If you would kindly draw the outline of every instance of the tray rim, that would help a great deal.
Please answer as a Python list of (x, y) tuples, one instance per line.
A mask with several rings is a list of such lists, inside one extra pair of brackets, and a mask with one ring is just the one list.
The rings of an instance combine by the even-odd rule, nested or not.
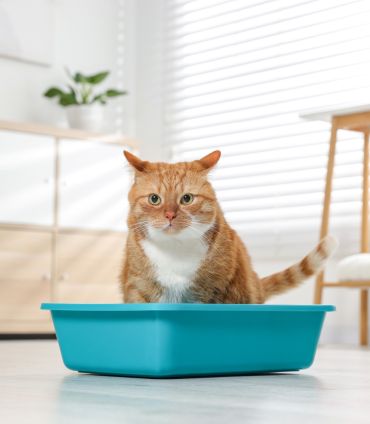
[(103, 304), (91, 303), (47, 303), (41, 303), (40, 310), (61, 311), (88, 312), (140, 312), (163, 311), (182, 312), (186, 311), (209, 312), (331, 312), (336, 310), (335, 305), (324, 304), (316, 305), (308, 304), (292, 305), (270, 304), (200, 304), (180, 303), (176, 304), (160, 303), (145, 303), (141, 304), (137, 303), (128, 304), (120, 303), (107, 303)]

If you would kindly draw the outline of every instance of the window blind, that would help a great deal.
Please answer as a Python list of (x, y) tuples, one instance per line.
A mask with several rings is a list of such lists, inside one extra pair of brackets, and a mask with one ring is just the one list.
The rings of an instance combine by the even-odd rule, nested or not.
[[(269, 0), (265, 1), (167, 0), (164, 35), (165, 48), (164, 67), (165, 148), (174, 161), (196, 159), (215, 149), (222, 150), (222, 158), (211, 178), (227, 220), (242, 235), (253, 255), (260, 258), (297, 256), (304, 253), (317, 242), (320, 227), (330, 128), (328, 123), (302, 120), (300, 114), (317, 109), (332, 109), (370, 103), (370, 2), (363, 0)], [(358, 251), (361, 201), (362, 150), (363, 144), (360, 134), (340, 131), (337, 149), (330, 227), (341, 243), (341, 255)]]

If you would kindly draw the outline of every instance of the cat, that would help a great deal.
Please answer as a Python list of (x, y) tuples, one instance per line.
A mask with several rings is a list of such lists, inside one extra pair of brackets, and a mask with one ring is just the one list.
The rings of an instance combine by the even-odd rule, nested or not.
[(123, 151), (125, 156), (135, 173), (134, 182), (129, 193), (128, 235), (123, 266), (120, 279), (125, 303), (149, 303), (153, 302), (174, 303), (207, 303), (260, 304), (265, 302), (270, 296), (282, 293), (296, 286), (319, 271), (335, 248), (336, 240), (329, 236), (320, 241), (316, 248), (298, 263), (282, 271), (260, 279), (253, 268), (246, 248), (236, 232), (232, 229), (225, 219), (207, 175), (220, 159), (221, 151), (215, 151), (198, 160), (171, 164), (144, 161), (127, 151)]

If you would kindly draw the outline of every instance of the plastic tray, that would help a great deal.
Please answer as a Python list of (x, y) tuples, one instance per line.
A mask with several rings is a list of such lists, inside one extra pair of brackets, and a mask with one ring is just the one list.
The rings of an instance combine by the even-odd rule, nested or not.
[(51, 311), (56, 333), (64, 363), (69, 369), (83, 372), (118, 375), (152, 377), (168, 377), (212, 375), (249, 374), (307, 369), (313, 362), (322, 326), (326, 312), (335, 310), (334, 306), (326, 305), (289, 306), (275, 305), (168, 304), (60, 304), (46, 303), (41, 305), (42, 309)]

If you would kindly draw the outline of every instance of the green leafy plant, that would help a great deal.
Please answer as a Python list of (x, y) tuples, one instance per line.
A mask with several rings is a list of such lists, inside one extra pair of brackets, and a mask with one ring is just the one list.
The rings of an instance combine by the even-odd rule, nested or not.
[(70, 80), (70, 84), (67, 85), (67, 90), (56, 87), (52, 87), (44, 92), (44, 97), (51, 98), (57, 97), (59, 105), (65, 107), (73, 105), (90, 105), (96, 102), (103, 104), (107, 103), (108, 99), (120, 96), (126, 95), (128, 92), (115, 89), (108, 89), (105, 91), (95, 95), (95, 87), (106, 79), (110, 73), (109, 71), (105, 71), (92, 75), (84, 75), (78, 71), (73, 75), (70, 71), (66, 70), (66, 72)]

